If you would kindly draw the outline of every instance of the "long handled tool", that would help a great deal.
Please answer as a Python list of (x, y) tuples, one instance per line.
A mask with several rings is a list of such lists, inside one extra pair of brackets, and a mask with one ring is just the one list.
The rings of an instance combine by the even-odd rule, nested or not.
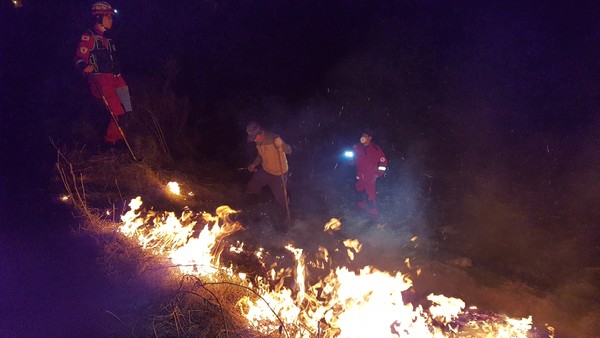
[(98, 82), (94, 76), (93, 74), (88, 75), (91, 76), (100, 96), (101, 96), (105, 106), (110, 114), (122, 137), (129, 151), (132, 158), (135, 162), (140, 162), (140, 161), (135, 155), (129, 143), (123, 130), (118, 122), (118, 120), (111, 109), (106, 98), (103, 93)]
[(279, 153), (279, 152), (283, 152), (283, 149), (279, 148), (275, 146), (278, 152), (278, 155), (279, 165), (281, 173), (282, 187), (284, 195), (284, 198), (287, 215), (287, 220), (291, 227), (291, 223), (292, 224), (290, 211), (289, 206), (288, 196), (285, 179), (285, 173), (283, 173), (283, 167), (281, 157)]

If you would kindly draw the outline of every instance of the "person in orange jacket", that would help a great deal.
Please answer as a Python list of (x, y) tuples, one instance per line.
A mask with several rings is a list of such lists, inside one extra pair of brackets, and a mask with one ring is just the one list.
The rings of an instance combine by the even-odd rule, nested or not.
[(263, 188), (268, 185), (276, 200), (282, 207), (287, 208), (287, 182), (288, 166), (287, 155), (292, 154), (292, 147), (288, 144), (278, 135), (263, 129), (257, 122), (250, 122), (247, 126), (246, 131), (248, 135), (247, 141), (255, 143), (258, 154), (252, 163), (248, 166), (247, 170), (253, 174), (247, 185), (247, 193), (255, 195), (260, 195)]
[(375, 217), (379, 216), (376, 204), (376, 180), (384, 174), (388, 165), (388, 161), (386, 156), (382, 149), (372, 141), (373, 137), (373, 132), (369, 129), (365, 129), (362, 133), (360, 140), (360, 144), (355, 145), (353, 151), (354, 159), (354, 163), (356, 170), (356, 179), (355, 188), (358, 208), (362, 209), (366, 209), (370, 216)]
[[(104, 100), (117, 121), (127, 112), (132, 111), (128, 87), (121, 73), (120, 67), (116, 57), (116, 47), (112, 40), (106, 37), (106, 32), (112, 28), (114, 11), (111, 5), (106, 2), (102, 1), (92, 4), (91, 13), (95, 20), (92, 28), (82, 34), (75, 56), (75, 64), (78, 70), (87, 78), (92, 94), (97, 98)], [(113, 145), (118, 141), (122, 140), (123, 136), (111, 116), (103, 141)]]

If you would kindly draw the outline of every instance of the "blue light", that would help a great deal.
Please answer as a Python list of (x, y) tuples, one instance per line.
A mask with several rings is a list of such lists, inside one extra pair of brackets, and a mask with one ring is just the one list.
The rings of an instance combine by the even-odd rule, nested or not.
[(118, 10), (116, 9), (113, 10), (115, 14), (118, 14)]
[(348, 158), (352, 158), (354, 157), (354, 153), (351, 151), (345, 151), (344, 154), (345, 157)]

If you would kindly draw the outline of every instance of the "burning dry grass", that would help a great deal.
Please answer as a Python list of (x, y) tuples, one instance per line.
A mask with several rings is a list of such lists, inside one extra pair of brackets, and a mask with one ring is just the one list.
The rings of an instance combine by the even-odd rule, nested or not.
[[(132, 335), (164, 337), (177, 336), (212, 337), (330, 337), (401, 336), (408, 333), (423, 336), (455, 336), (462, 327), (467, 332), (491, 334), (504, 332), (504, 336), (523, 336), (531, 326), (531, 318), (515, 319), (474, 315), (460, 312), (465, 303), (458, 299), (431, 295), (421, 304), (415, 305), (405, 301), (403, 292), (411, 290), (412, 282), (408, 275), (387, 273), (367, 266), (355, 272), (343, 267), (337, 267), (325, 259), (327, 248), (320, 248), (320, 256), (314, 259), (300, 249), (286, 245), (295, 267), (266, 265), (260, 250), (253, 253), (264, 266), (258, 271), (237, 271), (242, 264), (224, 266), (219, 259), (223, 250), (244, 251), (241, 247), (227, 247), (222, 239), (241, 228), (234, 217), (235, 211), (227, 207), (217, 208), (216, 216), (206, 213), (195, 213), (186, 207), (178, 217), (172, 212), (155, 211), (154, 206), (181, 208), (190, 184), (167, 187), (166, 172), (157, 172), (146, 164), (124, 162), (117, 158), (94, 158), (86, 162), (87, 169), (78, 171), (62, 152), (58, 152), (57, 169), (70, 201), (86, 218), (82, 229), (93, 234), (105, 253), (101, 263), (117, 284), (136, 279), (155, 293), (152, 313), (130, 322), (123, 322)], [(141, 198), (132, 199), (127, 208), (111, 202), (121, 200), (137, 189), (152, 196), (154, 207), (142, 207)], [(118, 193), (108, 192), (111, 179), (101, 175), (97, 180), (93, 174), (106, 170), (126, 178), (123, 184), (113, 184)], [(332, 269), (307, 283), (307, 266), (327, 266)], [(108, 209), (92, 208), (102, 199), (95, 196), (93, 204), (89, 197), (91, 185), (111, 203)], [(343, 240), (352, 261), (361, 250), (359, 242), (354, 239)]]
[[(182, 196), (175, 196), (164, 188), (164, 177), (168, 172), (154, 171), (148, 163), (136, 163), (113, 153), (98, 154), (88, 157), (84, 149), (73, 151), (57, 148), (56, 170), (65, 190), (62, 200), (71, 204), (84, 217), (80, 230), (90, 235), (105, 252), (100, 262), (109, 277), (116, 283), (125, 283), (135, 280), (153, 289), (160, 288), (156, 295), (166, 292), (170, 295), (167, 300), (162, 299), (158, 311), (150, 318), (137, 318), (131, 328), (132, 333), (161, 337), (174, 336), (217, 337), (259, 337), (246, 331), (241, 323), (244, 318), (236, 308), (236, 301), (252, 292), (241, 280), (222, 273), (215, 275), (221, 282), (210, 282), (188, 275), (182, 274), (172, 261), (149, 250), (144, 250), (138, 243), (119, 232), (118, 226), (124, 205), (114, 204), (132, 191), (141, 191), (154, 197), (158, 204), (176, 205), (194, 201)], [(186, 188), (198, 191), (200, 196), (209, 192), (197, 185), (188, 184)], [(98, 209), (97, 205), (109, 205)], [(159, 162), (154, 162), (154, 166), (160, 166)]]
[[(137, 318), (135, 326), (131, 327), (132, 333), (161, 337), (180, 336), (209, 337), (261, 337), (262, 335), (249, 331), (237, 303), (243, 297), (260, 298), (241, 278), (220, 271), (216, 272), (211, 280), (203, 280), (196, 276), (183, 274), (179, 269), (182, 265), (174, 265), (172, 261), (151, 251), (143, 249), (136, 241), (126, 237), (118, 229), (122, 207), (113, 204), (108, 208), (102, 209), (92, 206), (102, 201), (122, 200), (122, 191), (141, 190), (163, 199), (170, 193), (163, 190), (164, 183), (148, 164), (124, 162), (117, 156), (107, 154), (95, 156), (85, 161), (86, 168), (77, 170), (63, 152), (58, 151), (56, 167), (66, 193), (62, 198), (71, 204), (85, 217), (80, 230), (92, 235), (105, 254), (99, 261), (109, 277), (116, 283), (126, 283), (132, 280), (141, 280), (144, 285), (151, 284), (170, 295), (166, 301), (162, 298), (158, 311), (149, 318)], [(109, 176), (97, 173), (118, 172), (120, 177), (127, 177), (120, 186), (117, 180), (112, 185)], [(175, 203), (185, 201), (183, 197), (175, 196)], [(83, 152), (71, 153), (78, 160)], [(117, 190), (118, 196), (108, 189), (110, 185)]]
[(246, 282), (237, 277), (224, 272), (218, 272), (209, 279), (203, 279), (197, 276), (183, 274), (179, 271), (180, 266), (163, 257), (158, 257), (146, 250), (142, 250), (135, 242), (114, 233), (114, 225), (90, 222), (88, 229), (95, 228), (96, 236), (105, 253), (100, 262), (109, 276), (117, 283), (125, 283), (136, 279), (146, 286), (157, 291), (154, 296), (159, 304), (154, 304), (155, 312), (144, 318), (138, 318), (136, 327), (131, 327), (132, 333), (148, 336), (165, 337), (185, 336), (194, 337), (262, 337), (263, 335), (248, 330), (245, 319), (239, 310), (238, 301), (244, 297), (259, 298), (254, 291), (248, 287)]
[(160, 337), (188, 336), (193, 337), (264, 337), (266, 336), (249, 329), (245, 318), (239, 308), (239, 300), (247, 297), (253, 301), (260, 301), (261, 296), (249, 286), (247, 282), (236, 275), (224, 270), (217, 270), (207, 278), (182, 273), (180, 269), (185, 268), (185, 264), (173, 264), (172, 260), (143, 249), (132, 239), (126, 237), (116, 229), (115, 224), (109, 221), (94, 219), (86, 222), (83, 230), (93, 232), (95, 238), (104, 250), (104, 255), (100, 262), (109, 276), (117, 283), (125, 283), (132, 280), (139, 280), (152, 289), (159, 289), (157, 295), (166, 293), (166, 297), (158, 297), (159, 306), (153, 306), (158, 310), (149, 317), (137, 319), (137, 324), (131, 328), (132, 333)]
[(124, 323), (134, 335), (165, 337), (182, 336), (205, 337), (261, 337), (261, 335), (250, 332), (236, 302), (243, 297), (257, 297), (247, 283), (238, 277), (218, 271), (209, 279), (204, 280), (199, 277), (184, 274), (180, 271), (181, 265), (174, 264), (170, 259), (157, 255), (148, 250), (142, 249), (138, 243), (119, 232), (116, 223), (105, 219), (93, 210), (84, 211), (80, 209), (83, 213), (93, 215), (83, 223), (81, 230), (92, 235), (105, 254), (98, 260), (108, 276), (116, 283), (134, 283), (148, 288), (152, 294), (147, 296), (159, 304), (151, 304), (157, 310), (148, 317), (148, 314), (136, 318), (133, 323)]

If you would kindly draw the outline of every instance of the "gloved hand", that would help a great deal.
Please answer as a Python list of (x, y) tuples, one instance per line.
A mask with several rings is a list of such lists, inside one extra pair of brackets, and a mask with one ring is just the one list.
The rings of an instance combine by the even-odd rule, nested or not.
[(282, 139), (279, 137), (278, 137), (274, 139), (274, 144), (276, 147), (281, 148), (283, 143)]
[(247, 169), (250, 172), (256, 172), (257, 170), (255, 165), (254, 164), (250, 164)]

